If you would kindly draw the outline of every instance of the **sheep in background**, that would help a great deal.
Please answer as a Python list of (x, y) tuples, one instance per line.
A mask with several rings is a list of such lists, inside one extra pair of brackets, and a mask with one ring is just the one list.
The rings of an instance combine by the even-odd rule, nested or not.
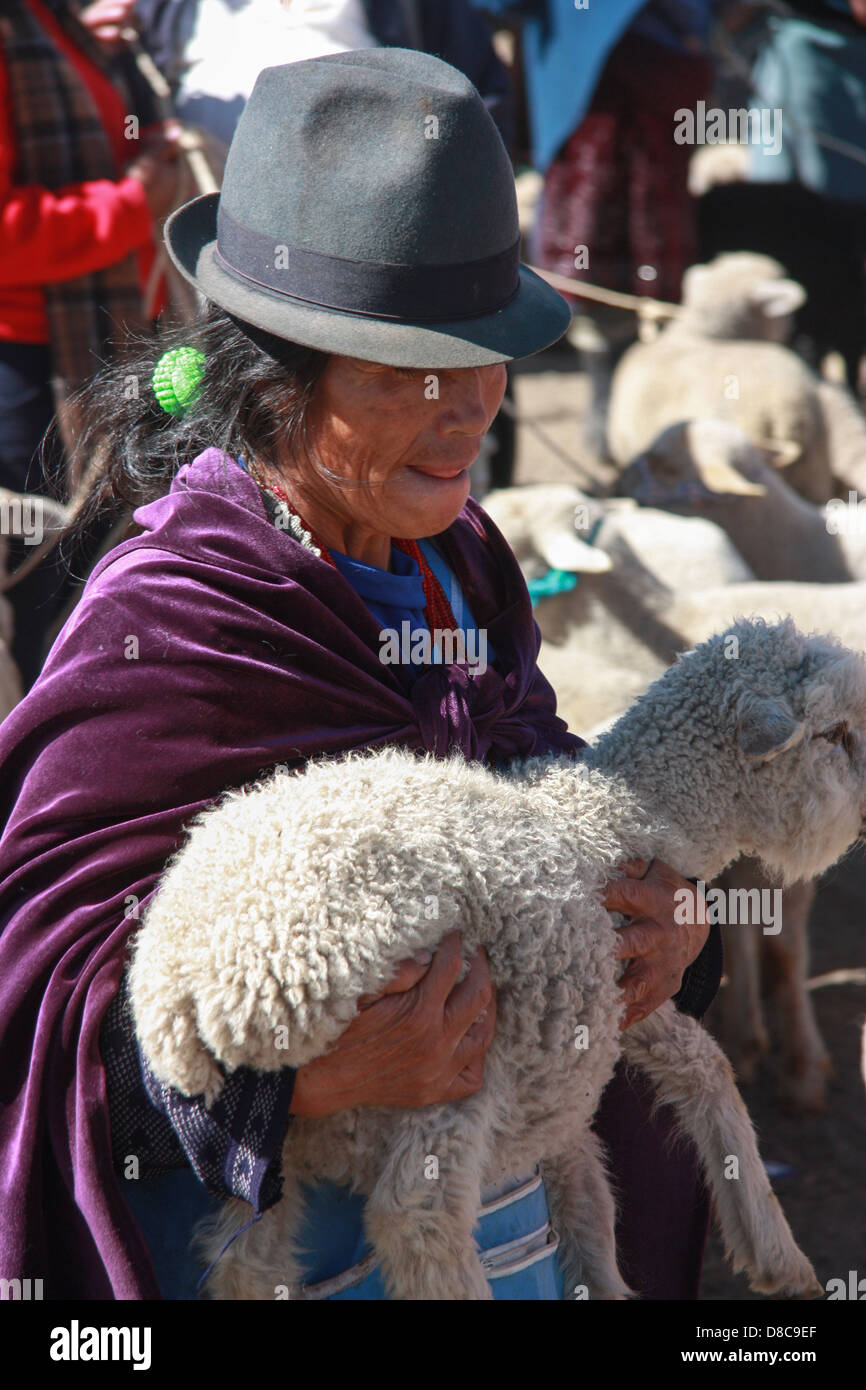
[[(328, 1179), (366, 1194), (366, 1229), (394, 1298), (491, 1298), (472, 1236), (482, 1185), (542, 1161), (569, 1292), (582, 1283), (592, 1297), (623, 1298), (629, 1293), (616, 1267), (613, 1200), (591, 1119), (620, 1054), (649, 1078), (696, 1143), (729, 1255), (758, 1291), (805, 1295), (823, 1292), (771, 1192), (729, 1064), (702, 1026), (667, 1003), (622, 1035), (615, 925), (600, 904), (605, 882), (625, 858), (660, 856), (682, 873), (715, 875), (745, 851), (792, 880), (822, 871), (861, 835), (866, 809), (866, 745), (858, 738), (850, 756), (830, 734), (837, 725), (866, 728), (866, 672), (862, 659), (822, 637), (804, 638), (790, 625), (737, 624), (738, 660), (728, 660), (726, 636), (718, 636), (677, 662), (584, 758), (544, 757), (499, 773), (461, 760), (421, 759), (399, 750), (309, 765), (303, 774), (280, 775), (205, 812), (165, 876), (138, 935), (129, 982), (139, 1040), (158, 1077), (188, 1094), (218, 1095), (226, 1068), (298, 1066), (323, 1053), (354, 1016), (361, 996), (382, 989), (399, 960), (461, 927), (466, 959), (483, 943), (498, 996), (498, 1021), (481, 1092), (461, 1102), (407, 1111), (360, 1109), (325, 1119), (293, 1121), (282, 1153), (286, 1196), (226, 1250), (210, 1281), (217, 1297), (270, 1298), (277, 1283), (303, 1298), (292, 1247), (301, 1214), (301, 1182)], [(212, 1227), (206, 1243), (214, 1256), (239, 1224), (246, 1205), (232, 1200)], [(429, 1153), (439, 1157), (438, 1182), (424, 1176)], [(432, 893), (439, 903), (435, 922), (419, 910)], [(726, 1164), (737, 1157), (739, 1182), (727, 1181)], [(588, 1046), (574, 1046), (584, 1027)]]
[(862, 240), (856, 203), (831, 203), (801, 184), (749, 182), (745, 172), (738, 179), (733, 167), (737, 148), (746, 164), (752, 155), (747, 145), (731, 146), (715, 145), (697, 149), (690, 168), (690, 189), (696, 191), (701, 259), (708, 261), (719, 254), (745, 250), (773, 255), (806, 291), (806, 303), (797, 311), (793, 335), (799, 351), (812, 363), (819, 363), (829, 353), (840, 354), (849, 387), (857, 392), (859, 361), (866, 349), (866, 336), (863, 311), (864, 275)]
[(789, 340), (793, 327), (793, 316), (806, 300), (805, 292), (801, 285), (787, 277), (783, 266), (770, 256), (747, 252), (719, 254), (711, 263), (690, 266), (683, 278), (681, 310), (668, 328), (676, 327), (675, 336), (784, 343)]
[(819, 508), (796, 493), (768, 458), (769, 451), (756, 446), (737, 425), (719, 420), (693, 420), (668, 428), (619, 475), (618, 491), (654, 509), (667, 508), (678, 514), (705, 516), (721, 527), (759, 579), (833, 583), (866, 578), (866, 503), (857, 514), (858, 523), (849, 527), (844, 497)]
[[(866, 417), (857, 400), (846, 387), (818, 380), (816, 390), (821, 409), (826, 449), (833, 478), (838, 487), (854, 490), (866, 498)], [(807, 496), (807, 492), (800, 487), (798, 480), (800, 473), (799, 467), (785, 475), (791, 487)]]
[[(539, 663), (556, 691), (560, 713), (579, 733), (622, 713), (689, 643), (668, 628), (661, 613), (657, 616), (634, 599), (633, 588), (645, 573), (666, 588), (693, 590), (747, 581), (752, 573), (721, 530), (710, 522), (639, 508), (629, 499), (592, 499), (572, 485), (537, 484), (496, 491), (485, 497), (484, 508), (506, 537), (528, 581), (536, 580), (552, 569), (580, 575), (576, 588), (542, 600), (535, 613), (545, 639)], [(625, 570), (630, 569), (629, 584), (622, 583)]]
[[(654, 574), (674, 587), (700, 588), (750, 580), (756, 576), (718, 525), (701, 518), (684, 518), (639, 506), (630, 498), (595, 498), (571, 484), (531, 484), (492, 491), (484, 499), (485, 509), (506, 537), (528, 580), (537, 578), (550, 568), (582, 573), (607, 573), (612, 566), (605, 547), (617, 536), (633, 547)], [(747, 491), (752, 486), (733, 468), (726, 481)]]
[[(866, 653), (866, 581), (828, 584), (753, 580), (726, 582), (706, 573), (704, 582), (681, 582), (689, 562), (688, 547), (683, 544), (682, 569), (677, 576), (676, 542), (662, 563), (657, 553), (638, 553), (626, 528), (644, 509), (609, 512), (618, 521), (596, 537), (604, 536), (604, 559), (591, 570), (584, 566), (577, 587), (542, 600), (534, 612), (545, 643), (566, 648), (573, 663), (576, 657), (586, 672), (594, 668), (595, 658), (615, 648), (627, 667), (647, 676), (646, 684), (657, 677), (659, 661), (668, 665), (679, 653), (722, 630), (743, 613), (773, 621), (788, 615), (805, 631), (830, 631), (852, 649)], [(489, 495), (484, 504), (511, 544), (511, 535), (525, 572), (563, 557), (566, 510), (544, 502), (560, 490), (538, 484)], [(577, 728), (586, 728), (609, 716), (610, 710), (594, 717), (588, 704), (567, 709), (567, 718)], [(700, 519), (667, 517), (690, 528)], [(648, 509), (649, 527), (665, 515)], [(550, 664), (543, 646), (540, 664), (547, 675)], [(743, 563), (731, 546), (729, 552), (736, 567)], [(584, 496), (576, 489), (568, 489), (576, 499)], [(504, 498), (514, 499), (505, 510)], [(610, 502), (595, 500), (604, 509)]]
[(767, 273), (768, 258), (741, 254), (720, 257), (710, 265), (692, 267), (685, 278), (683, 313), (671, 321), (653, 343), (636, 344), (625, 354), (614, 376), (608, 421), (608, 439), (611, 456), (622, 468), (646, 449), (665, 428), (694, 419), (720, 419), (739, 425), (752, 440), (772, 446), (792, 488), (817, 505), (828, 501), (842, 484), (866, 495), (866, 420), (848, 391), (821, 381), (793, 351), (771, 338), (791, 308), (793, 283)]

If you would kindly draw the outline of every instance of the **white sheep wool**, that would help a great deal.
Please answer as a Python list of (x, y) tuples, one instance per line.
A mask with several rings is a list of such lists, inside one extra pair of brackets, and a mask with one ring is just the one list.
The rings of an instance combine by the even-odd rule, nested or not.
[[(284, 1198), (225, 1251), (210, 1279), (210, 1293), (217, 1298), (271, 1298), (278, 1283), (304, 1299), (291, 1251), (302, 1211), (302, 1181), (330, 1180), (365, 1194), (365, 1224), (391, 1298), (490, 1299), (472, 1234), (482, 1185), (541, 1163), (564, 1268), (566, 1295), (584, 1285), (592, 1298), (619, 1299), (630, 1293), (616, 1266), (613, 1197), (591, 1120), (620, 1053), (647, 1076), (697, 1146), (728, 1255), (758, 1291), (799, 1296), (823, 1292), (772, 1194), (730, 1066), (705, 1029), (669, 1003), (622, 1034), (615, 924), (600, 903), (604, 885), (625, 858), (659, 856), (682, 873), (710, 879), (744, 852), (794, 880), (834, 862), (860, 834), (866, 802), (866, 675), (862, 661), (827, 637), (802, 637), (791, 624), (742, 621), (683, 657), (580, 759), (537, 759), (500, 773), (460, 760), (434, 760), (394, 749), (311, 763), (302, 774), (278, 774), (249, 791), (232, 793), (195, 823), (144, 918), (130, 974), (138, 1037), (158, 1077), (188, 1094), (218, 1095), (223, 1069), (296, 1067), (322, 1054), (354, 1017), (360, 996), (382, 989), (398, 961), (460, 928), (467, 957), (484, 944), (498, 998), (497, 1026), (480, 1092), (460, 1102), (404, 1111), (362, 1108), (323, 1119), (293, 1120), (283, 1151)], [(249, 1212), (233, 1200), (200, 1238), (211, 1260)], [(437, 1156), (439, 1180), (426, 1178), (425, 1159)], [(740, 1181), (728, 1181), (733, 1154)]]

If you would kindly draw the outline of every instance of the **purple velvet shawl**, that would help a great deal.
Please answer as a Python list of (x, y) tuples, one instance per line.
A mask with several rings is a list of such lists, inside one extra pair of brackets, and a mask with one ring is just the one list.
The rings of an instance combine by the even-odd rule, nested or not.
[(344, 578), (269, 522), (257, 485), (231, 460), (212, 448), (180, 470), (168, 494), (135, 513), (143, 534), (119, 546), (97, 566), (33, 689), (0, 728), (0, 964), (0, 1191), (0, 1277), (43, 1278), (46, 1298), (160, 1298), (149, 1255), (113, 1172), (104, 1073), (98, 1045), (99, 1025), (122, 977), (127, 939), (136, 926), (135, 899), (143, 906), (192, 817), (223, 790), (255, 780), (276, 763), (299, 765), (312, 756), (392, 743), (442, 756), (454, 748), (475, 759), (523, 756), (583, 746), (556, 715), (554, 693), (536, 668), (539, 637), (520, 570), (500, 532), (472, 500), (438, 541), (498, 659), (482, 676), (470, 678), (464, 667), (433, 666), (412, 684), (405, 669), (380, 663), (378, 624)]

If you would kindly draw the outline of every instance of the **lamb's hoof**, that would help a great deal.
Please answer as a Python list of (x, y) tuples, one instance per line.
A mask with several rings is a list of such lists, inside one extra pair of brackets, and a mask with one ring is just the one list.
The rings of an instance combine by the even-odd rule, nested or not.
[(818, 1279), (811, 1263), (801, 1250), (796, 1249), (781, 1266), (777, 1266), (771, 1270), (759, 1271), (749, 1279), (750, 1287), (756, 1292), (781, 1298), (801, 1300), (810, 1300), (824, 1297), (825, 1291)]
[(597, 1278), (589, 1284), (588, 1297), (591, 1301), (622, 1301), (639, 1297), (636, 1293), (628, 1286), (617, 1272), (602, 1279)]
[(810, 1280), (805, 1284), (797, 1283), (780, 1291), (777, 1297), (800, 1301), (809, 1301), (825, 1298), (825, 1290), (812, 1269)]
[(633, 1291), (623, 1284), (622, 1289), (611, 1289), (591, 1291), (590, 1298), (594, 1301), (624, 1301), (638, 1297)]
[(826, 1111), (828, 1106), (827, 1089), (827, 1077), (832, 1074), (832, 1063), (826, 1055), (813, 1060), (799, 1071), (788, 1071), (783, 1074), (779, 1087), (779, 1105), (784, 1114), (793, 1115), (819, 1114)]

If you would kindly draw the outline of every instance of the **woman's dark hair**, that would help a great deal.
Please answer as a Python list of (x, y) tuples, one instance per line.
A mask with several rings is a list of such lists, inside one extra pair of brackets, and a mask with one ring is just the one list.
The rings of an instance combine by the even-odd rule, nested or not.
[[(101, 514), (140, 505), (167, 493), (178, 468), (212, 445), (234, 457), (271, 456), (278, 441), (294, 451), (305, 446), (306, 412), (315, 386), (328, 359), (328, 354), (278, 339), (239, 320), (210, 303), (195, 323), (164, 328), (153, 338), (131, 342), (116, 363), (97, 375), (78, 400), (87, 427), (76, 445), (72, 471), (89, 489), (79, 516), (85, 527)], [(181, 417), (169, 415), (159, 405), (152, 388), (153, 369), (163, 353), (186, 344), (204, 352), (205, 368), (198, 397)]]

